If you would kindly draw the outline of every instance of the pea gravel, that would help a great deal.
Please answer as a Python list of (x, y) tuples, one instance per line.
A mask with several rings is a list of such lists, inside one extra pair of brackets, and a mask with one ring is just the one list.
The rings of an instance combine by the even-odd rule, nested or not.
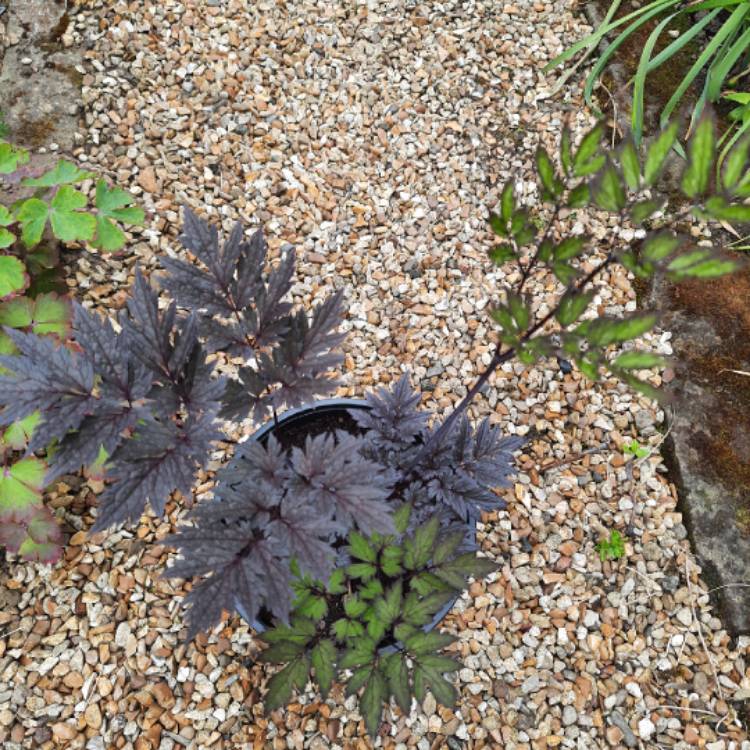
[[(69, 476), (52, 491), (51, 504), (74, 532), (62, 563), (51, 569), (9, 560), (0, 578), (0, 743), (3, 748), (168, 750), (212, 748), (508, 748), (663, 748), (750, 749), (741, 720), (750, 691), (747, 638), (732, 643), (710, 601), (658, 449), (670, 415), (612, 380), (595, 386), (547, 362), (534, 368), (507, 364), (472, 410), (476, 416), (489, 413), (510, 432), (529, 436), (506, 511), (486, 515), (479, 527), (482, 550), (502, 564), (499, 573), (471, 585), (444, 623), (458, 638), (460, 702), (455, 710), (439, 707), (431, 696), (405, 716), (394, 707), (374, 744), (366, 735), (354, 701), (335, 689), (326, 703), (309, 691), (285, 709), (264, 717), (260, 688), (271, 670), (251, 663), (259, 645), (238, 617), (185, 645), (180, 600), (190, 585), (159, 577), (173, 553), (159, 544), (183, 515), (188, 499), (172, 502), (166, 521), (146, 515), (137, 529), (89, 538), (97, 488)], [(532, 157), (538, 143), (553, 149), (566, 120), (578, 134), (592, 122), (575, 83), (549, 98), (557, 77), (540, 73), (545, 62), (588, 30), (574, 2), (323, 0), (185, 0), (79, 3), (61, 43), (84, 47), (84, 112), (74, 157), (132, 191), (149, 212), (148, 224), (118, 257), (69, 253), (71, 286), (89, 305), (109, 312), (121, 305), (136, 264), (153, 271), (161, 254), (178, 254), (179, 206), (186, 203), (228, 227), (238, 218), (265, 229), (273, 254), (293, 243), (301, 257), (295, 299), (306, 304), (335, 288), (345, 289), (348, 303), (345, 385), (339, 395), (358, 395), (409, 370), (425, 392), (425, 406), (442, 411), (458, 400), (490, 356), (493, 337), (485, 311), (514, 272), (488, 266), (486, 216), (506, 179), (513, 178), (526, 203), (535, 203)], [(636, 309), (630, 277), (615, 268), (595, 301), (601, 314)], [(630, 238), (632, 231), (596, 214), (561, 217), (571, 231)], [(594, 546), (614, 528), (627, 540), (624, 559), (601, 563)], [(554, 300), (555, 286), (542, 275), (530, 280), (535, 308), (543, 313)], [(219, 446), (196, 496), (205, 497), (229, 446)], [(668, 331), (649, 336), (643, 345), (670, 354)], [(651, 451), (638, 460), (623, 452), (632, 438)], [(654, 384), (672, 375), (651, 373)], [(232, 438), (253, 429), (242, 424)]]

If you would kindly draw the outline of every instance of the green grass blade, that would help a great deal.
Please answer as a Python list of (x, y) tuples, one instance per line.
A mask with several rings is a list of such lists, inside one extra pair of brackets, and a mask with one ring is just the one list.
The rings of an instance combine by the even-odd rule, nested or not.
[(653, 8), (649, 11), (643, 13), (635, 20), (608, 45), (587, 77), (584, 92), (584, 96), (587, 103), (591, 106), (591, 96), (595, 84), (606, 65), (617, 50), (628, 38), (631, 34), (654, 17), (660, 14), (667, 5), (663, 4)]
[(697, 2), (687, 7), (686, 10), (690, 12), (695, 12), (703, 10), (716, 9), (727, 9), (732, 6), (742, 4), (748, 0), (705, 0), (702, 2)]
[(596, 46), (607, 33), (654, 7), (663, 7), (676, 5), (676, 0), (656, 0), (648, 5), (631, 12), (617, 21), (608, 22), (619, 7), (621, 0), (615, 0), (610, 8), (604, 21), (595, 32), (575, 43), (570, 47), (551, 61), (544, 67), (543, 71), (547, 72), (570, 59), (580, 51), (591, 46)]
[(685, 76), (665, 106), (662, 112), (660, 122), (663, 127), (667, 122), (689, 87), (706, 64), (717, 52), (730, 34), (734, 33), (738, 24), (750, 10), (750, 6), (745, 5), (744, 7), (740, 6), (735, 10), (706, 46), (701, 54)]
[(649, 73), (669, 59), (686, 45), (690, 43), (694, 37), (701, 33), (704, 28), (709, 24), (721, 13), (721, 9), (717, 9), (708, 14), (694, 25), (687, 31), (683, 33), (653, 58), (649, 63), (647, 71)]
[[(750, 46), (750, 27), (748, 27), (721, 58), (708, 77), (707, 86), (707, 99), (712, 102), (716, 101), (719, 97), (724, 84), (732, 69), (741, 55), (747, 51)], [(749, 6), (746, 11), (750, 10)]]
[(631, 126), (634, 140), (637, 146), (641, 144), (643, 128), (645, 84), (652, 52), (659, 37), (665, 28), (677, 14), (671, 14), (660, 22), (654, 29), (649, 36), (642, 52), (634, 79), (634, 85), (631, 118)]
[(716, 181), (719, 185), (720, 172), (723, 164), (728, 154), (734, 146), (750, 128), (750, 118), (738, 127), (730, 140), (722, 149), (717, 160), (716, 171)]

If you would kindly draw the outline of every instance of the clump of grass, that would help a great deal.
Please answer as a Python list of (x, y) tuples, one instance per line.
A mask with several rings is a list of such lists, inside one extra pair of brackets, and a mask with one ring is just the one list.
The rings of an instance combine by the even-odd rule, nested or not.
[[(745, 0), (654, 0), (613, 21), (623, 0), (613, 0), (603, 22), (593, 33), (571, 46), (549, 63), (544, 70), (549, 70), (573, 60), (579, 53), (589, 56), (610, 32), (618, 30), (617, 36), (607, 43), (586, 79), (584, 92), (587, 103), (593, 107), (592, 96), (594, 86), (617, 51), (636, 31), (649, 22), (656, 23), (643, 46), (636, 73), (631, 81), (633, 88), (631, 119), (633, 137), (638, 144), (643, 136), (645, 94), (649, 74), (662, 65), (673, 64), (673, 58), (696, 39), (708, 38), (705, 45), (671, 94), (660, 115), (660, 127), (664, 127), (681, 104), (689, 88), (702, 75), (706, 76), (703, 88), (693, 108), (691, 122), (692, 128), (708, 104), (717, 102), (727, 90), (750, 71), (750, 4)], [(689, 21), (673, 40), (657, 52), (658, 41), (687, 16)]]

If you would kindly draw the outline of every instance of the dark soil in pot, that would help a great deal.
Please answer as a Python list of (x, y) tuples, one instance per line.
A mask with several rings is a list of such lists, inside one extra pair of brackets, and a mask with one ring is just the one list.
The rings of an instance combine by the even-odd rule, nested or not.
[[(363, 432), (349, 412), (355, 409), (370, 409), (365, 400), (338, 399), (330, 399), (317, 402), (313, 405), (302, 407), (288, 411), (276, 421), (270, 421), (249, 438), (264, 443), (272, 433), (285, 450), (303, 446), (307, 438), (342, 430), (350, 434), (359, 434)], [(241, 607), (237, 605), (237, 610), (255, 631), (262, 632), (273, 626), (273, 617), (262, 608), (257, 619), (251, 620), (246, 617)], [(476, 540), (476, 517), (467, 520), (467, 538), (460, 551), (476, 551), (478, 548)], [(434, 629), (452, 608), (458, 596), (448, 601), (430, 622), (424, 628), (425, 632)], [(331, 611), (325, 619), (333, 621), (342, 614)], [(386, 642), (380, 652), (391, 651), (395, 646)], [(342, 537), (334, 546), (340, 548), (346, 546), (346, 540)]]

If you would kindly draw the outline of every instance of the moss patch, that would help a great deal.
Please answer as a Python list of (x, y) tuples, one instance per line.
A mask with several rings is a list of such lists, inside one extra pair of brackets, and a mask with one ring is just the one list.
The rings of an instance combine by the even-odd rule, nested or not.
[(698, 451), (709, 475), (734, 493), (746, 498), (750, 511), (750, 377), (728, 371), (747, 370), (750, 365), (750, 271), (744, 270), (709, 284), (691, 280), (668, 288), (667, 296), (670, 308), (693, 320), (709, 325), (717, 335), (716, 346), (706, 347), (705, 342), (683, 337), (679, 343), (678, 382), (694, 382), (713, 395), (713, 403), (705, 409), (705, 421), (698, 426), (690, 440), (691, 447)]

